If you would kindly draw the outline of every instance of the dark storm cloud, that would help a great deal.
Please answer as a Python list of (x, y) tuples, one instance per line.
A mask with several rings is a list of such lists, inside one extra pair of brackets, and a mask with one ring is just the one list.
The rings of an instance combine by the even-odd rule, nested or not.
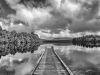
[(79, 17), (80, 15), (80, 18), (77, 18), (74, 20), (69, 28), (69, 29), (75, 33), (80, 32), (88, 31), (95, 32), (100, 31), (100, 20), (96, 19), (98, 15), (99, 12), (100, 2), (97, 0), (96, 1), (92, 1), (91, 4), (85, 3), (83, 3), (81, 11), (78, 16)]
[(1, 3), (0, 6), (0, 13), (3, 12), (4, 12), (4, 10), (1, 6)]
[(0, 17), (7, 18), (8, 14), (15, 14), (15, 10), (11, 9), (8, 4), (7, 5), (5, 0), (0, 0), (0, 3), (1, 7), (0, 8), (3, 9), (3, 12), (0, 12)]
[(36, 2), (40, 2), (45, 3), (47, 1), (45, 0), (33, 0)]
[[(49, 30), (52, 32), (50, 33), (55, 33), (57, 34), (62, 32), (63, 31), (68, 29), (70, 31), (74, 33), (87, 31), (91, 31), (95, 32), (100, 30), (100, 25), (98, 24), (100, 24), (99, 20), (95, 19), (98, 15), (97, 16), (99, 9), (99, 2), (98, 0), (92, 1), (90, 1), (90, 4), (88, 1), (82, 2), (81, 0), (74, 2), (71, 1), (67, 2), (67, 0), (64, 0), (63, 2), (60, 0), (47, 1), (47, 0), (42, 1), (38, 0), (6, 0), (6, 2), (12, 9), (16, 11), (16, 15), (15, 13), (10, 19), (13, 19), (13, 21), (15, 24), (15, 25), (19, 23), (21, 23), (25, 26), (29, 27), (28, 29), (31, 31), (36, 30), (34, 29), (42, 30), (40, 29)], [(15, 26), (16, 27), (8, 28), (12, 30), (17, 28), (17, 30), (20, 26), (19, 27)], [(48, 1), (49, 3), (46, 4), (50, 4), (51, 2), (51, 6), (45, 6), (46, 1), (47, 3)], [(76, 6), (75, 7), (75, 8), (72, 7)], [(23, 25), (22, 27), (24, 28)]]
[[(65, 16), (61, 14), (63, 13), (58, 11), (59, 10), (54, 10), (54, 9), (49, 12), (48, 9), (49, 9), (48, 6), (45, 10), (45, 8), (41, 8), (40, 5), (41, 7), (41, 2), (44, 4), (44, 5), (42, 5), (42, 6), (46, 5), (45, 4), (45, 1), (40, 1), (35, 0), (37, 1), (31, 0), (19, 0), (18, 2), (14, 1), (12, 1), (6, 0), (8, 5), (13, 9), (16, 10), (16, 15), (13, 15), (12, 19), (15, 20), (14, 22), (16, 23), (17, 20), (17, 24), (20, 20), (22, 22), (26, 22), (22, 24), (25, 25), (29, 25), (32, 27), (30, 28), (34, 28), (32, 29), (33, 31), (36, 25), (37, 24), (37, 28), (40, 29), (46, 29), (51, 30), (51, 33), (58, 33), (63, 30), (66, 30), (66, 26), (72, 21), (68, 18), (64, 17)], [(45, 12), (47, 16), (47, 17), (42, 18), (44, 19), (43, 20), (45, 19), (49, 21), (42, 22), (40, 25), (38, 25), (34, 18), (34, 16), (36, 16), (36, 19), (39, 17), (40, 23), (42, 20), (43, 19), (37, 15), (41, 15), (40, 16), (42, 15), (42, 12), (44, 16), (45, 16)], [(39, 5), (39, 6), (37, 9), (33, 7), (37, 7), (34, 5)], [(48, 18), (48, 14), (49, 15), (53, 16), (49, 19)], [(36, 12), (39, 14), (31, 14), (35, 12)], [(28, 17), (27, 19), (28, 15), (25, 15), (28, 13), (29, 15), (29, 20)], [(44, 14), (42, 11), (45, 11)], [(19, 7), (16, 6), (19, 5)], [(51, 6), (50, 9), (52, 9)], [(32, 9), (34, 11), (31, 11)], [(19, 8), (20, 7), (22, 8)], [(30, 9), (31, 7), (31, 10)]]
[(83, 20), (78, 20), (74, 21), (70, 27), (69, 28), (73, 33), (74, 31), (74, 33), (87, 31), (96, 32), (100, 31), (100, 20), (94, 19), (92, 20), (87, 22)]
[(96, 1), (92, 1), (92, 4), (85, 4), (84, 2), (83, 9), (84, 7), (88, 9), (87, 10), (90, 10), (88, 11), (89, 13), (88, 15), (88, 13), (85, 15), (84, 15), (85, 13), (84, 11), (83, 16), (85, 16), (85, 18), (86, 20), (90, 20), (96, 17), (99, 11), (100, 3), (98, 0), (94, 0)]
[(15, 21), (17, 20), (15, 20), (13, 23), (16, 25), (21, 23), (22, 24), (26, 26), (27, 26), (29, 25), (24, 22), (20, 20)]
[[(27, 32), (26, 30), (30, 31), (29, 32), (34, 31), (35, 27), (36, 29), (36, 24), (35, 19), (39, 18), (37, 17), (42, 18), (39, 16), (43, 15), (40, 13), (44, 13), (40, 10), (45, 10), (40, 6), (44, 6), (43, 5), (40, 1), (39, 3), (34, 1), (35, 0), (6, 0), (6, 2), (12, 9), (16, 11), (16, 14), (9, 14), (9, 18), (11, 19), (11, 23), (13, 23), (13, 27), (9, 27), (8, 31), (9, 30), (14, 30), (18, 31), (19, 28), (19, 31), (23, 31)], [(19, 23), (19, 20), (21, 24), (22, 23), (21, 25), (15, 23)], [(16, 26), (17, 25), (19, 26)]]
[(52, 19), (50, 19), (42, 25), (39, 26), (40, 29), (47, 29), (51, 30), (51, 33), (58, 33), (63, 30), (67, 30), (66, 29), (68, 25), (68, 24), (72, 23), (72, 19), (68, 17), (69, 18), (65, 17), (64, 18), (64, 14), (63, 16), (61, 11), (60, 13), (58, 10), (53, 10), (48, 13), (53, 16), (50, 18)]
[(46, 1), (44, 0), (20, 0), (19, 4), (24, 4), (27, 8), (29, 5), (32, 9), (34, 6), (36, 8), (44, 6)]
[(20, 0), (20, 3), (28, 2), (28, 1), (40, 3), (40, 2), (45, 3), (47, 1), (45, 0)]
[[(74, 33), (87, 31), (96, 32), (100, 30), (100, 21), (96, 19), (95, 19), (98, 15), (100, 3), (98, 0), (92, 1), (90, 1), (90, 4), (88, 1), (84, 2), (81, 2), (80, 0), (76, 2), (77, 3), (75, 4), (80, 3), (81, 7), (80, 5), (80, 11), (76, 14), (78, 15), (74, 15), (73, 17), (70, 15), (66, 17), (65, 18), (64, 13), (66, 13), (65, 11), (60, 11), (60, 9), (57, 10), (55, 9), (49, 12), (53, 17), (42, 25), (39, 26), (40, 29), (47, 29), (51, 30), (52, 33), (58, 33), (62, 31), (63, 30), (69, 29), (70, 31)], [(69, 10), (67, 9), (65, 10), (68, 10), (67, 13), (70, 13), (72, 14), (72, 12), (68, 12)], [(68, 26), (69, 25), (71, 26)]]

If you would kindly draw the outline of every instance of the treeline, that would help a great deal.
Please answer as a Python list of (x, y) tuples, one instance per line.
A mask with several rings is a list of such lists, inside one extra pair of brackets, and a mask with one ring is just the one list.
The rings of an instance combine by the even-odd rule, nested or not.
[(100, 36), (98, 35), (87, 35), (85, 36), (73, 38), (72, 43), (75, 45), (86, 47), (92, 47), (90, 48), (96, 47), (100, 47)]
[(15, 31), (14, 30), (10, 32), (6, 30), (2, 30), (1, 32), (0, 30), (0, 43), (5, 43), (3, 44), (8, 43), (18, 43), (16, 44), (24, 43), (37, 42), (41, 41), (40, 40), (37, 34), (32, 33), (34, 32), (28, 33), (24, 32), (18, 33)]

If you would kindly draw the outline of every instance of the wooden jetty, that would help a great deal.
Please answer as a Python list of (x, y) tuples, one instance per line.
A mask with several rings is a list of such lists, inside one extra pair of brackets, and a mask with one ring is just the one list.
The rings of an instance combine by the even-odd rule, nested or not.
[(37, 64), (34, 69), (33, 71), (32, 69), (31, 75), (74, 75), (70, 69), (68, 67), (57, 54), (56, 52), (55, 52), (53, 47), (49, 48), (45, 48), (45, 50), (42, 54), (37, 62)]

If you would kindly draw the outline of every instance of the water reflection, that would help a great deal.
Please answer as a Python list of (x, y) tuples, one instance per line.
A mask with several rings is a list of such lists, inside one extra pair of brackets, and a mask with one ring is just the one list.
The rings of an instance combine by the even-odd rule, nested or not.
[(91, 48), (96, 47), (100, 47), (100, 36), (96, 35), (87, 35), (85, 36), (73, 38), (72, 43), (75, 45), (83, 46), (84, 47), (88, 47), (86, 48), (90, 47)]
[[(0, 65), (2, 65), (4, 66), (0, 66), (0, 73), (1, 73), (5, 72), (5, 68), (6, 68), (6, 72), (9, 72), (9, 74), (16, 75), (24, 75), (30, 73), (33, 68), (34, 70), (34, 67), (38, 59), (43, 51), (44, 51), (45, 47), (49, 47), (54, 46), (54, 48), (57, 53), (65, 63), (73, 72), (74, 74), (79, 75), (100, 75), (100, 48), (98, 47), (99, 48), (93, 47), (95, 48), (89, 48), (78, 46), (63, 44), (65, 45), (56, 44), (52, 45), (54, 44), (45, 44), (40, 46), (39, 44), (29, 44), (31, 43), (27, 44), (15, 45), (11, 44), (7, 45), (7, 44), (0, 46), (1, 51), (5, 51), (7, 52), (11, 51), (9, 52), (15, 55), (7, 55), (4, 60), (1, 57), (2, 63), (1, 61)], [(13, 51), (16, 52), (17, 50), (17, 54), (13, 53)], [(11, 59), (12, 58), (14, 59)]]
[(9, 55), (6, 56), (1, 58), (0, 61), (1, 59), (0, 64), (0, 75), (26, 75), (27, 74), (28, 75), (31, 71), (32, 70), (33, 70), (35, 65), (41, 54), (36, 52), (32, 53), (28, 52), (24, 53), (17, 53), (14, 55), (9, 54)]
[(100, 53), (99, 49), (93, 48), (94, 49), (81, 48), (77, 49), (79, 48), (74, 46), (70, 46), (64, 47), (65, 46), (60, 47), (56, 47), (55, 45), (56, 51), (62, 59), (66, 64), (67, 65), (71, 68), (74, 73), (74, 74), (81, 75), (99, 75), (100, 73)]
[(32, 53), (36, 50), (38, 50), (38, 47), (41, 45), (38, 43), (21, 43), (20, 45), (11, 43), (7, 44), (1, 44), (0, 47), (0, 57), (3, 56), (5, 56), (9, 54), (15, 55), (17, 53), (22, 53), (31, 52)]

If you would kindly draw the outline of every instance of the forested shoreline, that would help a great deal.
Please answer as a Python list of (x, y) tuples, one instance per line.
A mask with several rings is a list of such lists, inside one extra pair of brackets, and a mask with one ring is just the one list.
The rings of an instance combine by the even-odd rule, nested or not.
[(10, 32), (6, 30), (3, 30), (1, 27), (0, 30), (0, 57), (3, 56), (10, 54), (14, 54), (13, 55), (17, 53), (24, 53), (29, 52), (33, 53), (34, 51), (38, 49), (38, 47), (41, 43), (41, 40), (38, 36), (38, 35), (33, 32), (29, 33), (25, 32), (22, 32), (18, 33), (14, 30)]

